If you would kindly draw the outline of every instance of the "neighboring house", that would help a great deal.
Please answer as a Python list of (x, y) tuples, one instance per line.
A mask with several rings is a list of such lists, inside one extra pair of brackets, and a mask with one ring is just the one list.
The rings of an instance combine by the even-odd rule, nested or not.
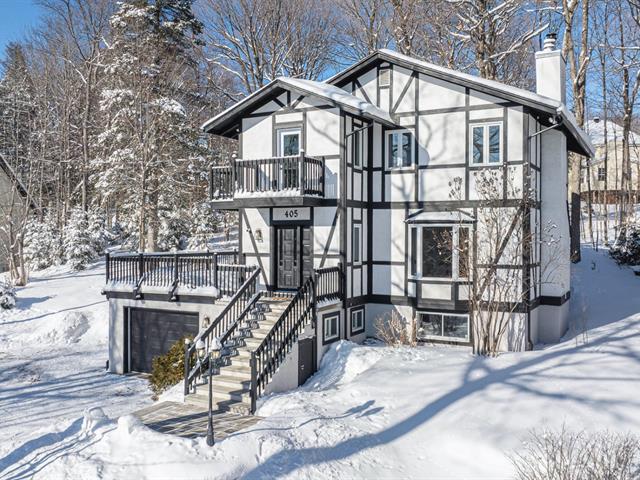
[[(186, 264), (188, 255), (111, 258), (106, 291), (111, 303), (111, 371), (124, 372), (132, 369), (131, 356), (150, 359), (140, 345), (155, 342), (157, 350), (168, 347), (155, 338), (168, 330), (172, 340), (210, 325), (200, 336), (208, 341), (217, 335), (227, 344), (219, 379), (214, 381), (215, 399), (254, 405), (260, 393), (295, 387), (314, 371), (328, 345), (343, 338), (358, 341), (376, 335), (375, 320), (395, 310), (415, 325), (419, 341), (471, 345), (473, 330), (468, 313), (468, 274), (461, 259), (480, 245), (477, 209), (485, 207), (477, 192), (479, 172), (494, 171), (502, 183), (498, 205), (507, 209), (522, 205), (523, 191), (532, 191), (521, 225), (536, 243), (516, 263), (500, 264), (498, 268), (519, 273), (517, 283), (527, 294), (517, 302), (502, 349), (525, 350), (537, 343), (557, 341), (567, 330), (570, 287), (567, 203), (567, 151), (591, 157), (594, 149), (564, 104), (565, 64), (553, 41), (545, 42), (546, 49), (536, 55), (538, 94), (437, 66), (388, 50), (378, 50), (325, 82), (280, 77), (204, 124), (205, 132), (238, 140), (238, 155), (226, 165), (212, 168), (211, 197), (215, 208), (240, 212), (240, 254), (204, 254), (204, 259)], [(187, 284), (223, 288), (219, 295), (237, 294), (212, 305), (208, 297), (198, 301), (186, 288)], [(548, 245), (543, 238), (544, 224), (554, 224), (558, 242)], [(191, 359), (185, 389), (192, 393), (198, 371)], [(450, 234), (449, 253), (437, 247), (435, 237), (442, 232)], [(508, 177), (517, 183), (520, 199), (506, 194)], [(154, 275), (166, 264), (165, 276), (146, 287), (145, 276)], [(175, 321), (161, 320), (159, 309), (174, 310)], [(553, 262), (551, 281), (540, 273)], [(188, 267), (197, 273), (176, 281)], [(458, 197), (452, 197), (452, 185), (458, 185)], [(176, 303), (167, 307), (168, 294)], [(239, 262), (244, 266), (224, 265)]]
[[(622, 183), (623, 171), (623, 130), (622, 126), (610, 120), (606, 121), (606, 141), (605, 137), (605, 122), (592, 120), (586, 123), (585, 128), (595, 148), (595, 154), (589, 163), (589, 169), (583, 165), (581, 172), (581, 191), (584, 198), (588, 194), (589, 188), (588, 175), (590, 175), (590, 189), (592, 193), (594, 202), (603, 202), (606, 198), (607, 203), (614, 203), (619, 201), (623, 187)], [(630, 190), (632, 195), (638, 195), (640, 191), (640, 135), (634, 132), (630, 132), (629, 150), (630, 154), (630, 188), (625, 186), (624, 191)]]
[(0, 154), (0, 272), (4, 272), (8, 270), (9, 266), (9, 254), (8, 247), (11, 243), (12, 234), (11, 230), (10, 219), (18, 223), (24, 213), (25, 200), (27, 196), (27, 191), (10, 166)]

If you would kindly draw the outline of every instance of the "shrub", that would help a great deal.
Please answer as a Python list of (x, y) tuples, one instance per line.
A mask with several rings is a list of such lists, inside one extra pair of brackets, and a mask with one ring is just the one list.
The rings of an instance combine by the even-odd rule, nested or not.
[(637, 437), (606, 432), (588, 433), (584, 431), (578, 432), (570, 432), (563, 426), (561, 432), (531, 432), (529, 441), (525, 442), (523, 451), (512, 458), (519, 480), (631, 480), (640, 478), (640, 443)]
[(412, 346), (416, 346), (416, 337), (414, 329), (414, 325), (409, 322), (394, 309), (390, 314), (386, 314), (377, 318), (374, 322), (374, 325), (377, 333), (377, 337), (390, 346), (397, 347), (404, 345)]
[(640, 265), (640, 226), (636, 225), (630, 225), (623, 230), (613, 246), (611, 247), (610, 252), (611, 257), (619, 264), (628, 265)]
[(0, 278), (0, 308), (7, 310), (15, 307), (16, 303), (16, 292), (13, 284)]
[(184, 350), (185, 338), (182, 338), (172, 345), (166, 354), (154, 358), (152, 362), (152, 369), (149, 381), (155, 399), (166, 390), (183, 381), (184, 377)]

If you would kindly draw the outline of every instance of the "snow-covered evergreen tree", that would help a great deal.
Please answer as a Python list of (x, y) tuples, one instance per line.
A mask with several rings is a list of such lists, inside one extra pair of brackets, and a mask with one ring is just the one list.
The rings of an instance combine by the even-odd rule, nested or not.
[(185, 249), (189, 232), (189, 220), (188, 213), (181, 210), (170, 212), (164, 212), (161, 217), (160, 228), (158, 234), (158, 248), (163, 251), (178, 250)]
[(100, 136), (96, 151), (102, 152), (94, 161), (94, 180), (104, 199), (118, 199), (121, 215), (128, 217), (137, 217), (137, 236), (140, 250), (154, 250), (157, 246), (162, 210), (172, 212), (186, 203), (184, 197), (188, 190), (182, 182), (189, 165), (199, 163), (201, 148), (197, 141), (199, 133), (197, 126), (191, 124), (185, 108), (187, 94), (186, 87), (194, 76), (193, 50), (201, 29), (191, 10), (192, 0), (167, 0), (161, 1), (137, 0), (122, 3), (111, 19), (112, 38), (105, 55), (105, 75), (100, 108), (105, 117), (105, 128)]
[(25, 236), (25, 249), (24, 247), (25, 260), (30, 269), (34, 270), (38, 270), (46, 268), (52, 265), (57, 265), (63, 262), (62, 253), (62, 240), (61, 233), (57, 226), (56, 220), (51, 214), (47, 214), (43, 219), (32, 218), (27, 225)]
[(80, 208), (76, 207), (72, 211), (69, 219), (63, 230), (63, 240), (64, 256), (67, 264), (74, 270), (83, 270), (89, 263), (95, 259), (97, 255), (95, 251), (92, 237), (89, 226), (88, 214)]
[(191, 225), (188, 246), (189, 250), (203, 250), (207, 249), (209, 240), (218, 227), (219, 222), (215, 211), (209, 202), (202, 202), (191, 209)]
[(106, 220), (104, 215), (99, 209), (90, 209), (87, 215), (88, 228), (93, 250), (98, 254), (102, 253), (107, 246), (110, 240), (110, 235), (106, 228)]

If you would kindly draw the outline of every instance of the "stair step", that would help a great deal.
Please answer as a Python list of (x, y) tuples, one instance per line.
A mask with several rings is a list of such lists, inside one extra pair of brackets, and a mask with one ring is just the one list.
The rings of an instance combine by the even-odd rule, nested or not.
[[(221, 410), (246, 415), (250, 414), (250, 408), (251, 404), (250, 401), (241, 401), (230, 399), (217, 399), (214, 394), (214, 399), (213, 406), (214, 410)], [(185, 397), (185, 402), (192, 405), (208, 408), (208, 392), (206, 395), (202, 394), (191, 394)]]
[[(239, 379), (251, 379), (251, 370), (248, 362), (241, 362), (243, 363), (233, 364), (226, 366), (221, 369), (221, 374)], [(215, 377), (214, 382), (215, 384)]]

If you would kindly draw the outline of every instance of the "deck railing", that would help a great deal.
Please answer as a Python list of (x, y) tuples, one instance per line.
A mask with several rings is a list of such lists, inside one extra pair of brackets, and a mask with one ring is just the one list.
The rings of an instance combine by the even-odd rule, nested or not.
[(171, 296), (180, 285), (193, 289), (204, 287), (215, 287), (221, 295), (233, 295), (254, 269), (240, 264), (242, 259), (240, 254), (236, 251), (223, 251), (219, 252), (142, 253), (106, 254), (106, 284), (127, 284), (135, 286), (134, 293), (138, 293), (142, 286), (169, 287)]
[(302, 151), (299, 156), (278, 157), (259, 159), (234, 159), (232, 166), (218, 167), (212, 167), (210, 174), (210, 197), (215, 200), (232, 198), (236, 194), (242, 195), (261, 194), (267, 195), (271, 193), (288, 192), (300, 195), (308, 195), (325, 196), (324, 158), (307, 157)]
[(340, 264), (335, 267), (320, 268), (315, 271), (316, 302), (341, 300), (343, 299), (343, 283), (342, 268)]

